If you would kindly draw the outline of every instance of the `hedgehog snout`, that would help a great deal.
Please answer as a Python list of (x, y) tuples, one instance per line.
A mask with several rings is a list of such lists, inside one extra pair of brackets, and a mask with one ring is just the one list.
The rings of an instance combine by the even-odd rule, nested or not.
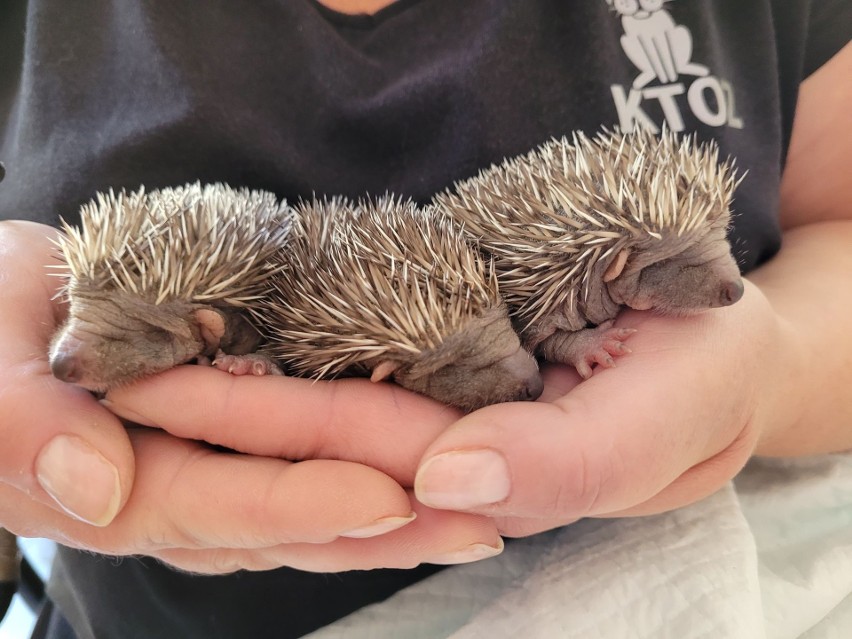
[(511, 399), (515, 401), (534, 401), (543, 393), (543, 382), (535, 360), (524, 348), (519, 348), (515, 353), (501, 362), (501, 366), (509, 379), (515, 379), (520, 380)]
[(536, 374), (527, 379), (521, 395), (517, 399), (521, 401), (534, 401), (540, 397), (544, 388), (544, 384), (540, 374), (536, 373)]
[(77, 383), (82, 377), (84, 369), (82, 365), (80, 354), (83, 345), (82, 341), (66, 333), (61, 338), (53, 347), (51, 350), (49, 363), (52, 374), (58, 379), (70, 383)]
[(723, 283), (720, 300), (722, 306), (726, 306), (734, 304), (742, 298), (744, 291), (744, 285), (742, 279), (739, 278), (735, 280)]
[(72, 383), (79, 381), (81, 369), (78, 360), (73, 354), (63, 353), (51, 360), (50, 365), (51, 371), (55, 377), (65, 382)]

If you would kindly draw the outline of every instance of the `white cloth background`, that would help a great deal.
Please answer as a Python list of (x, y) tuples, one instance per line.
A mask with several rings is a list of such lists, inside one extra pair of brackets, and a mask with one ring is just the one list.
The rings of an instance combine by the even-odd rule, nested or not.
[(584, 520), (560, 530), (509, 543), (501, 556), (477, 563), (453, 567), (311, 635), (312, 639), (434, 638), (472, 639), (533, 638), (633, 639), (849, 639), (852, 635), (852, 454), (842, 454), (794, 460), (754, 459), (734, 482), (697, 504), (657, 516), (611, 520)]

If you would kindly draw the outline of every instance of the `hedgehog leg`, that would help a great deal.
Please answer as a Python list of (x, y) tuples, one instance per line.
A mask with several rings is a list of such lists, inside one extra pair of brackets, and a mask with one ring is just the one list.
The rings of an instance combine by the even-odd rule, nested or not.
[(630, 353), (630, 349), (623, 343), (637, 329), (612, 327), (612, 320), (596, 327), (574, 331), (559, 330), (539, 344), (537, 351), (548, 361), (564, 363), (575, 367), (582, 378), (587, 379), (592, 376), (592, 365), (596, 364), (603, 367), (610, 368), (615, 366), (614, 357)]
[(269, 357), (262, 354), (256, 353), (241, 355), (229, 355), (219, 349), (211, 365), (231, 374), (240, 376), (247, 375), (261, 376), (266, 375), (283, 375), (281, 368)]

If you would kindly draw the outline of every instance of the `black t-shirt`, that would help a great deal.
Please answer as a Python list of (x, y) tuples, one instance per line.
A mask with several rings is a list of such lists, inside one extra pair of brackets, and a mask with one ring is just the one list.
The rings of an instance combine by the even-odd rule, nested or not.
[[(799, 83), (845, 44), (852, 33), (850, 3), (836, 0), (677, 0), (633, 2), (542, 0), (400, 0), (373, 16), (342, 16), (310, 0), (192, 1), (186, 0), (69, 3), (56, 0), (4, 3), (0, 31), (0, 157), (8, 173), (0, 188), (0, 218), (23, 218), (55, 224), (59, 216), (75, 221), (78, 207), (100, 189), (171, 186), (196, 180), (267, 189), (289, 199), (315, 194), (361, 196), (389, 191), (425, 201), (438, 191), (492, 163), (525, 152), (550, 138), (580, 129), (592, 134), (603, 125), (669, 127), (716, 140), (748, 175), (736, 193), (732, 243), (744, 272), (770, 258), (779, 249), (778, 187), (791, 130)], [(426, 576), (438, 568), (314, 575), (287, 569), (218, 577), (189, 577), (147, 559), (119, 561), (63, 549), (52, 592), (81, 637), (128, 638), (296, 637)]]

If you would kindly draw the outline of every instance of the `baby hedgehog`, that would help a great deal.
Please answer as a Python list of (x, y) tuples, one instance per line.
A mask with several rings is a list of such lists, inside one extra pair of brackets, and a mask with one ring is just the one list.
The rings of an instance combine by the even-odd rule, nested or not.
[(261, 351), (283, 364), (290, 373), (307, 377), (368, 376), (374, 381), (390, 379), (404, 387), (468, 411), (496, 402), (536, 399), (543, 390), (535, 359), (522, 347), (498, 291), (496, 278), (481, 255), (466, 243), (462, 230), (409, 201), (388, 196), (374, 201), (351, 202), (340, 198), (299, 204), (287, 249), (277, 254), (279, 268), (272, 279), (275, 291), (250, 309), (269, 342)]
[(100, 194), (82, 208), (79, 229), (64, 223), (64, 233), (57, 242), (64, 262), (62, 275), (67, 279), (60, 292), (70, 304), (67, 319), (52, 341), (49, 356), (51, 370), (57, 378), (100, 392), (222, 349), (232, 353), (247, 353), (257, 346), (261, 337), (248, 322), (244, 307), (265, 293), (275, 266), (269, 258), (286, 241), (293, 211), (269, 192), (236, 190), (221, 184), (203, 186), (195, 184), (149, 192)]
[(632, 133), (603, 131), (593, 140), (579, 132), (569, 139), (555, 139), (525, 155), (490, 168), (435, 197), (439, 212), (465, 229), (494, 260), (499, 285), (525, 346), (548, 360), (573, 365), (585, 379), (592, 374), (591, 365), (614, 366), (613, 356), (629, 352), (622, 342), (634, 331), (610, 327), (621, 306), (677, 315), (733, 304), (743, 295), (743, 284), (726, 237), (733, 192), (737, 184), (731, 162), (720, 163), (715, 143), (699, 144), (694, 137), (679, 138), (668, 130), (658, 136), (641, 128)]

